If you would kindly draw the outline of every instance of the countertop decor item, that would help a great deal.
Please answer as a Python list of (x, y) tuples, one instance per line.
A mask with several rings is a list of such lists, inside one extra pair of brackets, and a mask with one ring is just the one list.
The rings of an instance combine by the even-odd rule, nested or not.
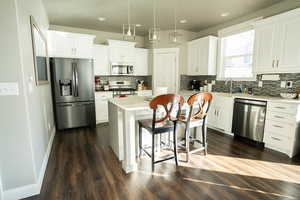
[(297, 97), (297, 93), (280, 93), (280, 95), (282, 98), (289, 99), (295, 99)]

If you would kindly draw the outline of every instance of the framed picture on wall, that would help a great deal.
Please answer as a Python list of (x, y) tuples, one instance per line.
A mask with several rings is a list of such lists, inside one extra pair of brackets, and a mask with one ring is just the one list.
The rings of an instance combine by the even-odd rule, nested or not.
[(32, 41), (33, 51), (33, 55), (35, 75), (36, 84), (39, 85), (45, 84), (49, 84), (49, 61), (47, 51), (47, 43), (46, 38), (41, 31), (33, 17), (34, 16), (30, 16), (31, 30)]

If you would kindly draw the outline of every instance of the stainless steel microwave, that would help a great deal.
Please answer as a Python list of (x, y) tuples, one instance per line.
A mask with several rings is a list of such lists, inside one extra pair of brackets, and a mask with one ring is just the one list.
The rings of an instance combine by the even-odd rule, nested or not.
[(134, 73), (134, 65), (132, 64), (124, 64), (116, 63), (112, 63), (111, 66), (111, 74), (114, 75), (133, 75)]

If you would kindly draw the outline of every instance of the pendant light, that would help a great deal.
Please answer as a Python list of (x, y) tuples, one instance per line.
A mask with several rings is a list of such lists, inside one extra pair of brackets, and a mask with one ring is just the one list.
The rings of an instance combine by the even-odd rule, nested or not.
[(180, 43), (180, 37), (183, 35), (179, 33), (177, 29), (177, 7), (175, 2), (174, 7), (174, 29), (173, 31), (169, 33), (169, 38), (170, 42), (178, 44)]
[(127, 18), (128, 22), (127, 24), (123, 24), (123, 40), (129, 40), (134, 41), (136, 36), (136, 35), (135, 31), (136, 32), (135, 28), (136, 28), (135, 24), (131, 24), (130, 19), (130, 0), (128, 0), (128, 11), (127, 15), (128, 14)]
[(153, 0), (153, 27), (149, 29), (149, 41), (153, 43), (158, 42), (160, 40), (160, 36), (159, 35), (160, 29), (157, 27), (156, 22), (156, 0)]

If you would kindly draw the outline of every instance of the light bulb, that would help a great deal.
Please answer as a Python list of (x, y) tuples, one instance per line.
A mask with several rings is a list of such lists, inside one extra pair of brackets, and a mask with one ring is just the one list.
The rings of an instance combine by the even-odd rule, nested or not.
[(176, 36), (173, 38), (173, 42), (177, 42), (177, 38)]
[(130, 27), (127, 32), (127, 36), (131, 36), (131, 32)]
[(157, 36), (154, 32), (153, 36), (153, 40), (157, 40)]

